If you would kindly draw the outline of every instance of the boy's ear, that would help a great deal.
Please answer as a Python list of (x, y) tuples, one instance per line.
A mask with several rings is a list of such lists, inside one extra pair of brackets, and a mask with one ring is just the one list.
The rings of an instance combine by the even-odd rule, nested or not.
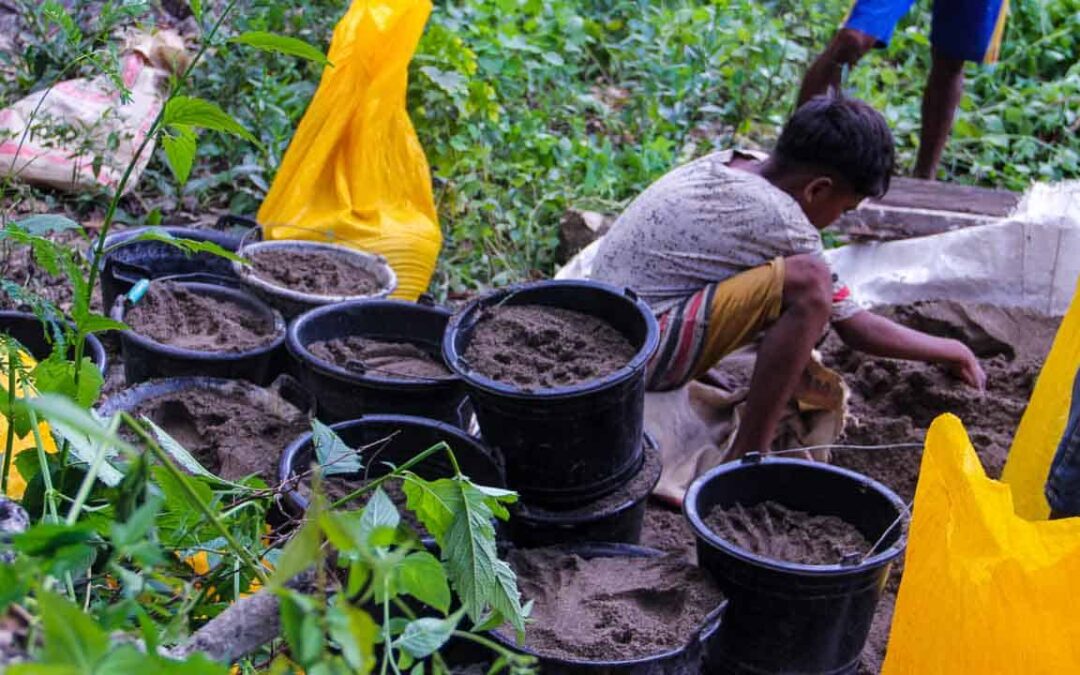
[(830, 194), (834, 186), (834, 182), (832, 178), (827, 176), (819, 176), (807, 182), (803, 189), (803, 199), (806, 204), (814, 204)]

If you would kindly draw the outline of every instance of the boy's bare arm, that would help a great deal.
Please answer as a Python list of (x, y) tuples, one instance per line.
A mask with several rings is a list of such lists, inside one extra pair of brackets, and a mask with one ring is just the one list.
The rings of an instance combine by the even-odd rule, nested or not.
[(844, 321), (835, 323), (834, 327), (843, 341), (853, 349), (876, 356), (944, 364), (958, 377), (971, 386), (981, 389), (985, 386), (986, 376), (976, 357), (968, 347), (957, 340), (935, 337), (900, 325), (886, 318), (865, 310)]

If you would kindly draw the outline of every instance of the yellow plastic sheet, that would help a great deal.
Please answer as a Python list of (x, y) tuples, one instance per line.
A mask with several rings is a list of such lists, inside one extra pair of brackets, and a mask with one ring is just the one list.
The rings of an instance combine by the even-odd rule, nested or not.
[(936, 420), (929, 431), (917, 489), (903, 579), (898, 598), (883, 675), (1041, 675), (1080, 672), (1080, 629), (1075, 598), (1080, 572), (1080, 519), (1034, 522), (1016, 515), (1009, 485), (987, 478), (959, 419), (948, 414)]
[(385, 256), (397, 274), (399, 285), (394, 297), (413, 300), (428, 287), (442, 243), (432, 192), (429, 166), (406, 110), (407, 68), (431, 10), (430, 0), (355, 0), (334, 31), (328, 57), (332, 65), (325, 69), (318, 89), (299, 126), (258, 216), (267, 239), (313, 239), (337, 242)]
[[(25, 491), (26, 482), (12, 462), (10, 472), (6, 494), (9, 498), (21, 499)], [(21, 453), (36, 447), (34, 435), (31, 431), (24, 436), (15, 438), (12, 448), (12, 461)], [(38, 427), (39, 433), (45, 450), (49, 453), (56, 453), (56, 448), (47, 423), (41, 422)], [(8, 430), (8, 420), (0, 415), (0, 462), (2, 462), (4, 447), (2, 439), (6, 439)], [(23, 367), (28, 370), (33, 369), (37, 362), (27, 352), (20, 352)], [(3, 355), (0, 359), (0, 369), (5, 387), (8, 380), (7, 358)], [(15, 392), (16, 396), (23, 396), (23, 386), (16, 381)]]
[(1045, 498), (1044, 487), (1049, 469), (1067, 422), (1073, 384), (1080, 364), (1080, 286), (1078, 286), (1070, 307), (1055, 338), (1054, 343), (1041, 371), (1032, 396), (1012, 444), (1002, 479), (1012, 487), (1017, 513), (1031, 520), (1045, 519), (1049, 514), (1049, 506)]

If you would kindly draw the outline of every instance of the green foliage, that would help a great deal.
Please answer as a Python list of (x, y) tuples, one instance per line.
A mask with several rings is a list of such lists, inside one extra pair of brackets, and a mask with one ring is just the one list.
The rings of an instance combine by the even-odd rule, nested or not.
[(316, 459), (324, 476), (328, 476), (340, 474), (356, 474), (364, 468), (359, 453), (346, 445), (334, 431), (317, 420), (313, 420), (312, 442), (315, 451)]
[(316, 47), (300, 39), (292, 37), (279, 35), (263, 31), (249, 31), (231, 39), (230, 41), (250, 46), (265, 51), (299, 57), (323, 65), (330, 65), (325, 54)]

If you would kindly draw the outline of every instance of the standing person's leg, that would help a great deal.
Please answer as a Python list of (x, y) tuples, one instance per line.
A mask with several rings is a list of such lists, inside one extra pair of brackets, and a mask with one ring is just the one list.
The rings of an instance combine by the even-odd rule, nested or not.
[(919, 151), (914, 173), (916, 178), (935, 179), (944, 148), (950, 137), (956, 111), (962, 99), (965, 61), (991, 63), (996, 61), (1008, 6), (1007, 0), (939, 0), (934, 3), (931, 41), (933, 45), (933, 61), (922, 103), (922, 125)]
[(854, 66), (872, 47), (887, 45), (897, 22), (910, 8), (915, 0), (856, 0), (842, 26), (825, 50), (808, 69), (799, 92), (797, 103), (798, 107), (815, 96), (827, 93), (830, 87), (839, 89), (843, 65)]

